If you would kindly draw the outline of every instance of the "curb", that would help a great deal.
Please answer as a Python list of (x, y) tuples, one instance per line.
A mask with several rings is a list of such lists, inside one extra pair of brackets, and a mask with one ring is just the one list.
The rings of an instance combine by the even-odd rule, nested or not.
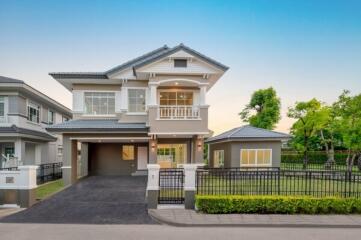
[(179, 227), (239, 227), (266, 228), (353, 228), (351, 229), (357, 228), (357, 229), (361, 228), (361, 225), (354, 225), (332, 224), (308, 224), (300, 223), (302, 224), (286, 223), (271, 223), (273, 224), (265, 223), (252, 224), (244, 223), (236, 223), (228, 224), (230, 223), (222, 224), (197, 224), (187, 223), (172, 221), (169, 219), (163, 217), (151, 210), (148, 210), (148, 214), (156, 221), (162, 224), (165, 224), (170, 226)]

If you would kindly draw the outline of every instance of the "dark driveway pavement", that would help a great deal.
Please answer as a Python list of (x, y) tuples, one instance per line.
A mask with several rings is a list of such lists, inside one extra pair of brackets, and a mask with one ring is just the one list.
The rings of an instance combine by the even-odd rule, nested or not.
[(30, 208), (4, 218), (0, 219), (1, 222), (38, 223), (73, 223), (96, 224), (156, 224), (147, 213), (147, 209), (145, 196), (146, 184), (146, 177), (116, 176), (91, 176), (81, 180), (77, 183), (47, 199), (36, 204)]

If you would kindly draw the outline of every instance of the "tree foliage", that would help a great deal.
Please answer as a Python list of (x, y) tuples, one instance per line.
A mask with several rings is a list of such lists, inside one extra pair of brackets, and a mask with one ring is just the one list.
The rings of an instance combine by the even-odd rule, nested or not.
[(294, 107), (289, 108), (288, 115), (290, 117), (296, 119), (296, 121), (291, 128), (291, 132), (294, 136), (293, 146), (304, 154), (304, 167), (306, 167), (308, 160), (308, 153), (311, 149), (311, 145), (312, 141), (315, 137), (317, 132), (324, 127), (328, 119), (329, 115), (329, 109), (324, 107), (321, 102), (314, 98), (307, 102), (297, 102)]
[(276, 92), (271, 86), (270, 88), (257, 90), (252, 95), (250, 102), (239, 114), (242, 120), (246, 122), (253, 126), (266, 129), (274, 129), (276, 125), (280, 119), (280, 112), (281, 104), (280, 100), (277, 96)]

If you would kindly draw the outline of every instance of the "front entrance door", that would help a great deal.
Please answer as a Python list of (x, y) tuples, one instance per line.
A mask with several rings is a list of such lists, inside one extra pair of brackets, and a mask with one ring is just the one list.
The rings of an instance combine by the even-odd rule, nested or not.
[(138, 170), (146, 170), (147, 168), (147, 155), (148, 149), (147, 147), (143, 147), (139, 146), (137, 152), (137, 166)]

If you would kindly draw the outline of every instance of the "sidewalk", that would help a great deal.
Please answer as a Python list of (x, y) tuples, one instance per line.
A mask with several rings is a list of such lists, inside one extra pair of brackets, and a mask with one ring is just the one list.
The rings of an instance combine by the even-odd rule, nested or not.
[(361, 215), (280, 215), (240, 214), (206, 214), (198, 213), (194, 210), (176, 209), (152, 209), (147, 212), (158, 222), (174, 226), (205, 227), (226, 226), (230, 227), (234, 226), (247, 227), (312, 227), (335, 228), (361, 228)]

